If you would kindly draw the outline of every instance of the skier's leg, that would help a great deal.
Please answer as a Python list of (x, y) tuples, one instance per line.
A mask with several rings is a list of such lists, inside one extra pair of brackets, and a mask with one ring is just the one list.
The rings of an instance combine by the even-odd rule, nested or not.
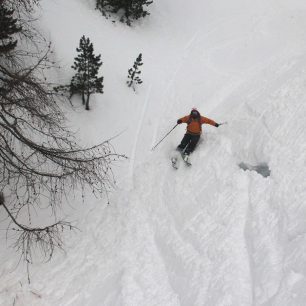
[(193, 152), (200, 138), (200, 135), (191, 135), (190, 141), (188, 146), (185, 151), (186, 154), (189, 154)]
[(183, 138), (180, 144), (177, 148), (177, 149), (181, 151), (184, 150), (189, 143), (191, 139), (191, 135), (186, 133)]

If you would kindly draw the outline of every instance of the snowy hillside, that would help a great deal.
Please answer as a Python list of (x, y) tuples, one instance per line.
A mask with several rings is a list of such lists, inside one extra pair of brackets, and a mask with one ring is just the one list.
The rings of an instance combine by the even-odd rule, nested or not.
[[(58, 75), (59, 81), (68, 82), (74, 72), (70, 69), (81, 34), (90, 37), (96, 52), (102, 54), (105, 94), (92, 97), (90, 112), (84, 111), (78, 98), (73, 99), (75, 110), (68, 114), (71, 126), (77, 130), (81, 141), (86, 144), (93, 144), (122, 132), (113, 142), (117, 151), (131, 157), (114, 169), (118, 185), (110, 197), (111, 205), (106, 205), (106, 200), (87, 197), (84, 205), (77, 197), (74, 202), (78, 210), (72, 215), (81, 231), (66, 236), (66, 253), (58, 252), (52, 262), (31, 267), (31, 284), (27, 283), (25, 268), (11, 250), (2, 246), (0, 256), (0, 305), (79, 306), (249, 306), (306, 306), (306, 209), (306, 2), (299, 0), (203, 0), (155, 0), (149, 8), (151, 15), (132, 27), (103, 18), (94, 8), (94, 0), (42, 0), (39, 24), (46, 37), (52, 41), (56, 59), (63, 66)], [(178, 118), (188, 114), (196, 106), (202, 114), (219, 122), (228, 121), (227, 125), (216, 128), (206, 125), (198, 148), (191, 156), (192, 168), (181, 163), (179, 170), (171, 168), (170, 157), (184, 134), (185, 126), (179, 125), (153, 153), (150, 149), (175, 125)], [(143, 54), (142, 78), (144, 82), (135, 92), (126, 86), (127, 72), (139, 53)], [(272, 173), (265, 178), (255, 171), (243, 171), (238, 165), (242, 162), (252, 165), (266, 163)]]

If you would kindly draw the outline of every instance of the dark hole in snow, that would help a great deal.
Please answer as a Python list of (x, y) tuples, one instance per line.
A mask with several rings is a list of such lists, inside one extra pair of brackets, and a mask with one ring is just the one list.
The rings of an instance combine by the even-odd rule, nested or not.
[(255, 171), (264, 177), (266, 177), (270, 176), (270, 172), (271, 172), (267, 163), (260, 163), (256, 165), (251, 165), (247, 163), (241, 162), (239, 165), (240, 168), (246, 171), (246, 170)]

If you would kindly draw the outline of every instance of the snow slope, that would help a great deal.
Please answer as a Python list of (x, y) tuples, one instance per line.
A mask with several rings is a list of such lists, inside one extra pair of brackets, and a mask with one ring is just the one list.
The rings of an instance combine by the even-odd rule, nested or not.
[[(306, 193), (305, 189), (306, 169), (306, 80), (305, 3), (299, 0), (251, 1), (247, 0), (163, 1), (156, 0), (150, 7), (151, 16), (130, 28), (103, 18), (94, 9), (94, 1), (78, 0), (43, 0), (40, 21), (42, 29), (53, 42), (56, 58), (63, 66), (58, 78), (67, 83), (73, 72), (70, 68), (80, 36), (84, 34), (90, 37), (97, 53), (102, 53), (102, 74), (105, 78), (105, 93), (94, 97), (90, 112), (83, 111), (78, 100), (74, 100), (76, 111), (68, 114), (71, 126), (77, 129), (81, 142), (91, 144), (124, 131), (122, 135), (114, 140), (117, 151), (125, 153), (130, 157), (130, 161), (115, 168), (119, 186), (111, 195), (111, 205), (106, 206), (103, 200), (87, 198), (85, 204), (75, 203), (80, 210), (77, 223), (82, 232), (67, 237), (67, 250), (65, 254), (58, 253), (51, 263), (31, 267), (32, 283), (28, 285), (23, 265), (17, 266), (12, 250), (1, 250), (0, 305), (104, 305), (149, 306), (158, 305), (207, 306), (254, 305), (301, 306), (306, 304)], [(174, 126), (178, 117), (186, 115), (194, 105), (204, 115), (219, 122), (228, 120), (228, 124), (219, 128), (205, 127), (201, 143), (192, 156), (193, 167), (187, 168), (183, 165), (176, 171), (170, 167), (169, 157), (184, 133), (184, 126), (179, 126), (154, 152), (149, 149)], [(142, 84), (135, 93), (125, 86), (127, 71), (140, 52), (143, 52)], [(243, 171), (237, 166), (241, 161), (253, 164), (267, 162), (272, 176), (265, 178), (253, 171)]]

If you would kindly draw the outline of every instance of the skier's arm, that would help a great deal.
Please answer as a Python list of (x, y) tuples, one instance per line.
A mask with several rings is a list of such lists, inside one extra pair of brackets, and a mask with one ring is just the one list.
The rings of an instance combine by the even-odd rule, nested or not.
[(177, 120), (178, 125), (179, 124), (183, 123), (187, 123), (189, 118), (189, 116), (184, 116), (186, 117), (183, 117)]
[(201, 124), (207, 124), (217, 127), (220, 125), (213, 120), (206, 117), (201, 117)]

